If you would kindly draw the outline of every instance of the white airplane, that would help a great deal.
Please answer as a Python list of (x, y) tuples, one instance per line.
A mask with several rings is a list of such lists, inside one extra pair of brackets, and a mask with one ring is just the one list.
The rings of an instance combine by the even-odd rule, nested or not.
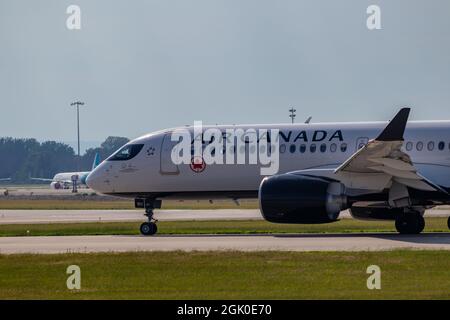
[[(426, 209), (437, 205), (450, 204), (450, 121), (407, 121), (411, 109), (403, 107), (389, 123), (383, 122), (325, 123), (239, 126), (244, 129), (279, 128), (279, 170), (277, 174), (265, 177), (260, 174), (261, 164), (237, 164), (233, 165), (215, 164), (207, 165), (201, 162), (177, 165), (172, 161), (171, 153), (177, 143), (171, 139), (172, 129), (151, 133), (129, 142), (91, 172), (87, 179), (87, 184), (99, 193), (134, 198), (136, 207), (145, 208), (148, 221), (142, 224), (140, 230), (143, 235), (154, 235), (157, 230), (153, 217), (153, 209), (160, 208), (162, 199), (177, 199), (258, 198), (262, 216), (270, 222), (308, 224), (337, 222), (341, 210), (349, 209), (354, 219), (393, 220), (398, 231), (403, 234), (418, 234), (424, 229), (425, 223), (423, 216)], [(236, 126), (213, 126), (224, 132)], [(193, 130), (191, 126), (183, 129)], [(252, 152), (245, 148), (243, 152)]]
[[(82, 171), (84, 172), (66, 172), (58, 173), (52, 178), (36, 178), (30, 177), (31, 180), (39, 181), (50, 182), (50, 187), (53, 189), (66, 189), (70, 188), (73, 184), (75, 179), (77, 185), (86, 185), (86, 181), (87, 177), (92, 171)], [(100, 162), (99, 154), (96, 152), (92, 166), (92, 170), (96, 168)]]
[(12, 179), (10, 178), (0, 178), (0, 182), (5, 181), (9, 181)]

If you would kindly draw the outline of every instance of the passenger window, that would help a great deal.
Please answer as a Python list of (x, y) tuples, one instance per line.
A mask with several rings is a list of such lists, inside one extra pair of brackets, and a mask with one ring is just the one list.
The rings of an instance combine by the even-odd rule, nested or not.
[(296, 146), (293, 144), (291, 144), (289, 149), (290, 153), (294, 153), (296, 149)]
[(327, 148), (326, 144), (321, 144), (320, 146), (320, 150), (322, 153), (326, 152), (326, 146)]
[(300, 144), (299, 150), (301, 153), (305, 153), (306, 149), (306, 145), (302, 144), (301, 146)]
[(428, 151), (433, 151), (434, 149), (434, 143), (435, 142), (431, 141), (427, 144), (427, 147)]
[(330, 146), (330, 151), (334, 153), (334, 151), (335, 153), (337, 149), (337, 145), (334, 143), (333, 142)]
[(126, 145), (120, 149), (110, 157), (106, 160), (109, 161), (124, 161), (129, 160), (133, 158), (140, 152), (144, 145), (145, 144), (130, 144)]
[(281, 144), (279, 149), (280, 153), (285, 153), (286, 149), (286, 145), (285, 144)]
[(315, 144), (311, 144), (310, 147), (310, 152), (313, 153), (316, 151), (316, 145)]
[(340, 147), (341, 151), (342, 152), (346, 152), (347, 148), (347, 144), (346, 143), (342, 143)]
[(444, 150), (445, 146), (445, 144), (442, 140), (441, 142), (439, 142), (438, 148), (440, 151)]
[(406, 149), (407, 151), (411, 151), (413, 147), (413, 143), (411, 142), (407, 142), (406, 145)]
[(418, 143), (417, 141), (416, 148), (418, 151), (422, 151), (423, 147), (423, 142), (419, 141)]

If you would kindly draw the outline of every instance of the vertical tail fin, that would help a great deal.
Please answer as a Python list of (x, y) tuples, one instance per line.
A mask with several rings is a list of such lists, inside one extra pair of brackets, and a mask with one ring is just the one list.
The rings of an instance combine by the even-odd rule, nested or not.
[(92, 166), (92, 170), (94, 170), (100, 163), (100, 158), (99, 153), (96, 153), (94, 159)]

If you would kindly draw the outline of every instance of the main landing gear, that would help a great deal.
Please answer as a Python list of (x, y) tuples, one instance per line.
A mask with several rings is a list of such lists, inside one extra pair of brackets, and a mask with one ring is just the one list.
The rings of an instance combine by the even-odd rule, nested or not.
[(397, 230), (400, 234), (418, 234), (422, 232), (425, 226), (425, 221), (422, 215), (418, 212), (406, 212), (398, 216), (395, 221), (395, 225)]
[(449, 216), (447, 223), (449, 230), (450, 228), (450, 218)]
[(158, 229), (156, 224), (157, 220), (153, 218), (154, 213), (153, 210), (161, 207), (161, 200), (147, 199), (135, 199), (135, 208), (145, 208), (145, 215), (149, 221), (141, 224), (140, 231), (142, 235), (148, 236), (156, 234)]

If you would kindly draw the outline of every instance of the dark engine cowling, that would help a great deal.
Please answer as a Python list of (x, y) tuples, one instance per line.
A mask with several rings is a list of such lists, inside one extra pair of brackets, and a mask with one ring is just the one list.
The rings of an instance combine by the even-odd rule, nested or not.
[(62, 186), (60, 182), (51, 182), (50, 187), (53, 189), (62, 189)]
[(340, 182), (330, 182), (320, 178), (304, 176), (292, 174), (282, 174), (277, 176), (266, 177), (261, 183), (259, 189), (259, 200), (260, 210), (264, 218), (268, 221), (278, 223), (314, 224), (325, 223), (336, 221), (341, 211), (347, 208), (347, 199), (344, 193), (345, 188)]

